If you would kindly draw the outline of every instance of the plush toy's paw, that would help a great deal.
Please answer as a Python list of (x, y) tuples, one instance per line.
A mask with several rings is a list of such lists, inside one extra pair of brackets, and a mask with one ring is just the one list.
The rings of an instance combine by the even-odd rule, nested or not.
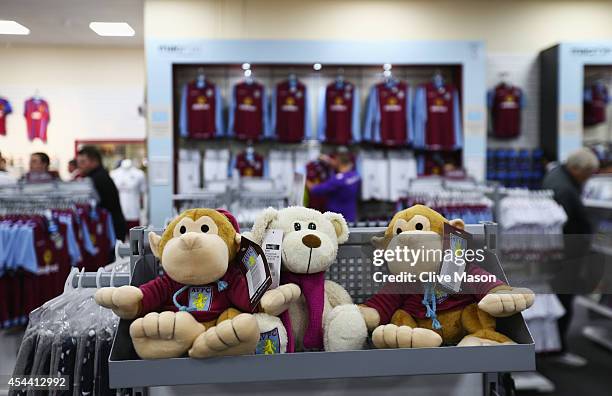
[(379, 325), (380, 321), (380, 316), (377, 310), (373, 308), (364, 305), (360, 305), (359, 308), (360, 312), (364, 319), (367, 327), (368, 331), (372, 331)]
[(501, 342), (496, 341), (484, 338), (468, 335), (463, 338), (456, 346), (483, 346), (500, 345), (504, 345), (515, 344), (513, 341)]
[(287, 284), (281, 285), (279, 287), (268, 291), (264, 294), (260, 302), (260, 304), (264, 312), (270, 315), (276, 316), (287, 310), (290, 304), (298, 300), (301, 294), (301, 290), (298, 285), (291, 283)]
[(259, 327), (256, 318), (250, 314), (240, 314), (232, 319), (224, 321), (215, 326), (210, 328), (196, 338), (191, 349), (189, 351), (189, 355), (194, 358), (203, 358), (217, 356), (225, 356), (234, 355), (253, 354), (256, 348), (260, 335)]
[(102, 306), (110, 309), (118, 316), (123, 319), (133, 319), (138, 315), (140, 308), (140, 303), (143, 297), (142, 291), (137, 287), (126, 285), (118, 288), (110, 287), (100, 288), (95, 294), (94, 298), (97, 303)]
[(280, 318), (264, 313), (257, 313), (252, 315), (256, 318), (260, 332), (260, 337), (256, 347), (255, 354), (273, 354), (286, 353), (287, 351), (288, 338), (286, 329), (283, 324)]
[(327, 351), (335, 351), (358, 350), (362, 349), (367, 337), (367, 327), (358, 307), (352, 304), (338, 305), (326, 316), (324, 330), (324, 349)]
[(533, 304), (535, 296), (532, 290), (525, 288), (513, 288), (509, 290), (500, 290), (487, 294), (478, 304), (478, 308), (494, 317), (506, 317), (522, 311), (528, 308)]
[(185, 354), (192, 345), (197, 336), (201, 334), (205, 329), (203, 325), (197, 322), (193, 316), (186, 312), (174, 312), (167, 311), (160, 313), (150, 313), (134, 321), (130, 327), (130, 334), (136, 351), (139, 356), (144, 359), (150, 359), (178, 357)]
[(375, 346), (380, 349), (391, 348), (412, 348), (437, 347), (441, 345), (442, 339), (440, 335), (432, 330), (421, 328), (412, 328), (408, 326), (397, 326), (393, 324), (388, 324), (377, 327), (372, 334), (372, 340)]

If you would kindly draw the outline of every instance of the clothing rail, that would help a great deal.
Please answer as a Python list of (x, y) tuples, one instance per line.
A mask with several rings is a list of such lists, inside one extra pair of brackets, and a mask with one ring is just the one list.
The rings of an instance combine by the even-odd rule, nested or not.
[(126, 272), (118, 272), (114, 273), (110, 272), (100, 272), (99, 274), (95, 272), (84, 272), (75, 274), (71, 281), (72, 287), (76, 288), (79, 286), (87, 288), (95, 288), (99, 285), (101, 287), (107, 287), (111, 286), (111, 280), (113, 285), (117, 287), (130, 284), (130, 274)]

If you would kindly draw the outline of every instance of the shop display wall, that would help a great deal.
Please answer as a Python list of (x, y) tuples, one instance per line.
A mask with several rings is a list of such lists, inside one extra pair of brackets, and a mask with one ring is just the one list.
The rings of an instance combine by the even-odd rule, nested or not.
[[(593, 125), (584, 125), (584, 141), (585, 145), (601, 143), (607, 143), (612, 141), (612, 100), (610, 100), (610, 94), (612, 91), (612, 64), (605, 66), (585, 66), (584, 71), (584, 88), (585, 92), (594, 85), (599, 84), (606, 88), (608, 95), (608, 102), (603, 113), (605, 118), (602, 121)], [(585, 120), (583, 115), (583, 124), (586, 124)], [(583, 112), (585, 110), (583, 105)]]
[[(74, 157), (74, 141), (86, 139), (145, 139), (145, 120), (138, 111), (144, 100), (144, 58), (142, 49), (135, 49), (32, 46), (13, 46), (0, 49), (0, 97), (8, 99), (14, 112), (6, 117), (7, 125), (6, 136), (0, 135), (0, 150), (9, 163), (9, 168), (19, 176), (28, 169), (29, 154), (40, 150), (50, 155), (52, 169), (58, 170), (63, 177), (68, 177), (67, 162)], [(28, 140), (24, 115), (24, 101), (37, 94), (48, 102), (50, 111), (50, 122), (47, 129), (47, 142)]]
[(443, 68), (449, 65), (461, 65), (461, 102), (464, 137), (463, 165), (469, 173), (481, 181), (484, 177), (485, 163), (485, 110), (483, 100), (485, 93), (485, 63), (483, 43), (475, 41), (451, 42), (406, 42), (306, 41), (175, 40), (146, 39), (148, 95), (148, 155), (150, 168), (150, 179), (152, 223), (158, 225), (172, 215), (171, 200), (175, 183), (171, 165), (175, 159), (176, 149), (174, 138), (175, 124), (174, 101), (173, 70), (176, 65), (240, 65), (246, 61), (254, 66), (254, 76), (258, 78), (255, 65), (286, 65), (310, 67), (317, 62), (323, 64), (323, 71), (329, 65), (369, 66), (387, 63), (405, 66), (426, 66), (430, 68)]
[[(365, 123), (367, 110), (367, 99), (372, 87), (385, 80), (382, 65), (361, 66), (347, 65), (326, 65), (321, 71), (315, 71), (311, 65), (255, 65), (251, 65), (252, 78), (264, 86), (269, 99), (277, 84), (288, 79), (289, 74), (295, 75), (298, 81), (305, 85), (310, 129), (305, 133), (310, 133), (310, 139), (317, 142), (307, 142), (308, 136), (300, 143), (283, 143), (274, 138), (262, 138), (254, 144), (254, 149), (269, 164), (269, 150), (279, 150), (291, 153), (295, 157), (302, 157), (304, 161), (308, 158), (308, 150), (314, 146), (317, 152), (333, 153), (339, 145), (320, 142), (317, 135), (321, 121), (319, 117), (321, 102), (321, 92), (340, 75), (346, 83), (352, 83), (359, 94), (358, 131), (361, 141), (349, 145), (350, 150), (355, 154), (358, 161), (361, 154), (372, 150), (377, 152), (406, 150), (410, 146), (383, 147), (364, 140)], [(203, 75), (220, 89), (224, 110), (222, 115), (226, 132), (228, 128), (229, 104), (234, 85), (244, 80), (244, 72), (240, 64), (228, 65), (175, 65), (173, 69), (173, 101), (174, 141), (178, 149), (218, 150), (229, 149), (233, 158), (246, 148), (246, 143), (229, 137), (201, 139), (180, 137), (179, 115), (181, 111), (183, 87)], [(461, 87), (461, 67), (449, 65), (435, 66), (408, 66), (395, 64), (391, 70), (393, 78), (405, 83), (409, 86), (410, 103), (414, 105), (414, 94), (418, 86), (430, 82), (434, 75), (442, 75), (445, 84)], [(270, 176), (279, 172), (270, 165)], [(176, 188), (176, 192), (182, 192), (178, 181)], [(176, 170), (177, 178), (181, 179), (180, 170)], [(418, 150), (418, 154), (424, 154), (425, 150)], [(457, 153), (456, 157), (461, 161), (461, 154)], [(219, 180), (228, 175), (218, 175)]]
[(541, 52), (539, 59), (541, 78), (540, 129), (540, 141), (548, 159), (564, 161), (570, 153), (583, 145), (584, 132), (583, 121), (583, 98), (586, 66), (607, 66), (612, 65), (612, 44), (608, 41), (600, 42), (585, 42), (561, 43)]

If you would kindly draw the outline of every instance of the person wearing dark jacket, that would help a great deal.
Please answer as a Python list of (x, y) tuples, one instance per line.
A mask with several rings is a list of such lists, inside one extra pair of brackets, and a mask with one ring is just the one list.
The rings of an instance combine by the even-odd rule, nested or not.
[[(558, 264), (558, 273), (553, 285), (559, 299), (565, 309), (566, 314), (558, 320), (558, 324), (562, 347), (561, 354), (558, 358), (560, 362), (572, 366), (583, 366), (587, 363), (584, 358), (567, 352), (567, 333), (572, 319), (575, 290), (582, 287), (580, 277), (583, 267), (587, 264), (585, 259), (590, 251), (590, 245), (593, 229), (586, 209), (582, 202), (582, 189), (585, 183), (599, 169), (599, 161), (591, 150), (583, 148), (571, 154), (563, 164), (549, 171), (543, 181), (543, 188), (554, 191), (554, 200), (562, 206), (567, 215), (567, 220), (563, 228), (564, 238), (564, 261)], [(567, 285), (571, 285), (572, 291)]]
[(127, 233), (127, 225), (120, 205), (119, 194), (115, 184), (107, 171), (103, 167), (100, 153), (94, 146), (85, 146), (78, 152), (77, 161), (79, 174), (91, 178), (100, 199), (99, 206), (109, 211), (112, 217), (115, 233), (118, 239), (124, 240)]

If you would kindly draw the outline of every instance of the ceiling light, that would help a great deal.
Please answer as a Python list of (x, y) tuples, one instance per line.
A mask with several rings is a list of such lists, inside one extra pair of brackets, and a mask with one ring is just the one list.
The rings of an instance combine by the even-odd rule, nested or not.
[(320, 63), (316, 63), (313, 65), (313, 69), (316, 71), (318, 71), (322, 69), (322, 65)]
[(89, 25), (90, 29), (100, 36), (119, 36), (126, 37), (135, 35), (135, 31), (128, 23), (122, 22), (91, 22)]
[(26, 27), (13, 20), (0, 20), (0, 34), (13, 35), (30, 35), (30, 30)]

